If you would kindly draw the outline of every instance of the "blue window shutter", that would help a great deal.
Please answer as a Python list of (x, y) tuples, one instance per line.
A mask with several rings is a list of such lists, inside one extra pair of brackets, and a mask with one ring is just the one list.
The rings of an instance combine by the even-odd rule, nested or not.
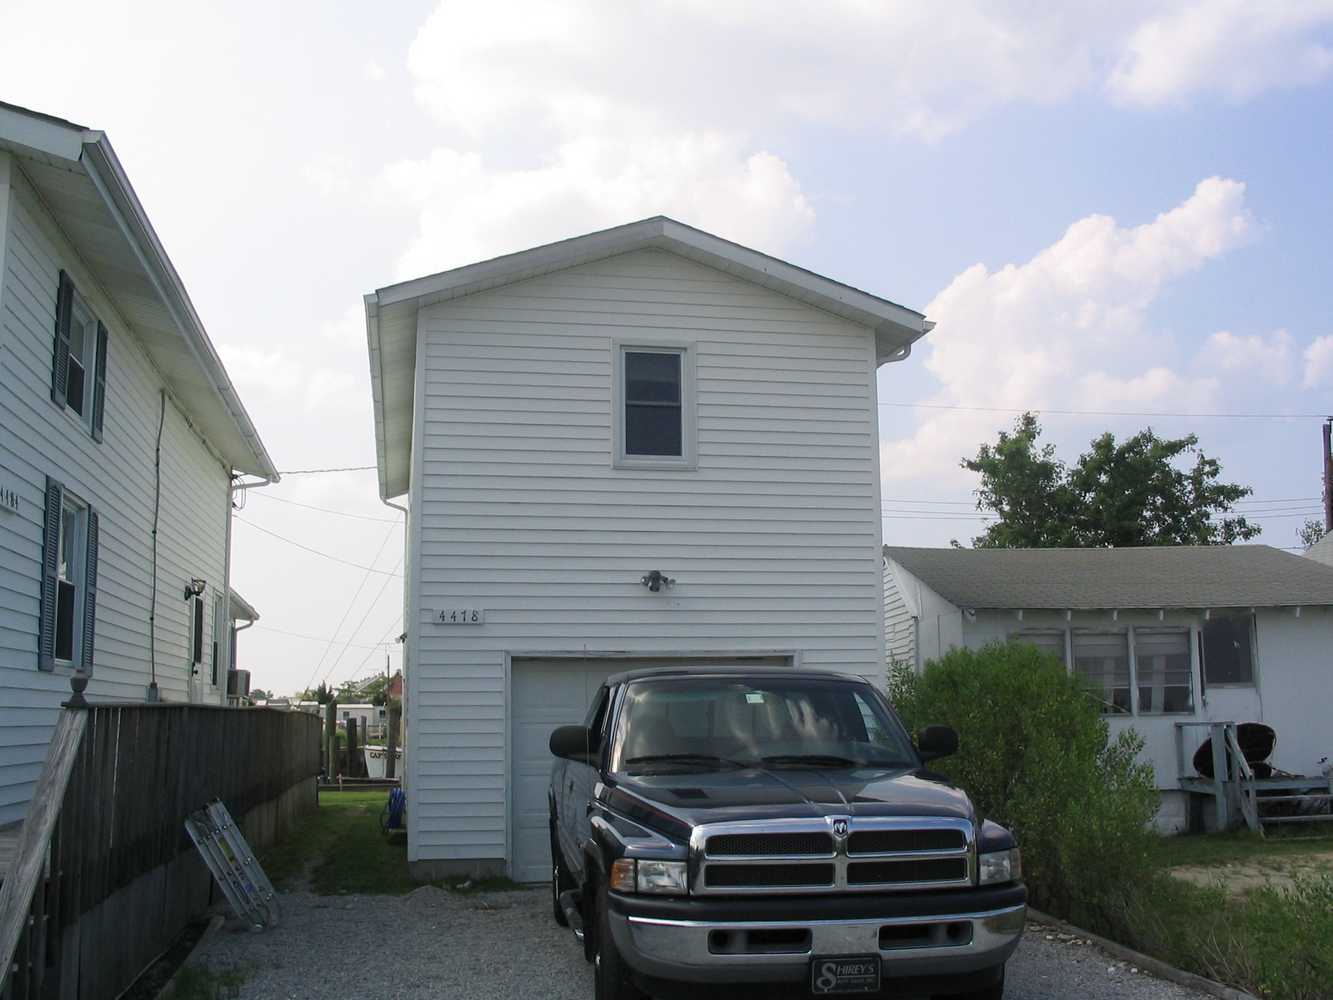
[(82, 669), (84, 673), (92, 674), (94, 664), (96, 604), (98, 567), (99, 520), (97, 513), (90, 508), (87, 514), (87, 543), (84, 582), (84, 615), (82, 639)]
[(66, 403), (66, 386), (70, 349), (70, 328), (72, 312), (73, 285), (67, 273), (61, 269), (59, 276), (53, 355), (51, 393), (51, 399), (63, 408)]
[(59, 535), (61, 527), (63, 492), (61, 484), (47, 476), (45, 502), (40, 611), (39, 615), (38, 666), (42, 671), (54, 671), (54, 663)]
[(106, 375), (108, 340), (108, 332), (104, 324), (98, 322), (96, 353), (94, 372), (95, 378), (92, 418), (92, 437), (100, 443), (103, 437), (103, 425), (106, 389)]

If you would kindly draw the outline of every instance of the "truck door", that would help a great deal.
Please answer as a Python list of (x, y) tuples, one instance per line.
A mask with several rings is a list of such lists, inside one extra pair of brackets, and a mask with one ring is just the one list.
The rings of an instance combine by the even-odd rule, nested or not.
[(610, 700), (610, 689), (604, 684), (599, 689), (593, 700), (586, 723), (590, 731), (590, 763), (567, 761), (564, 777), (565, 799), (561, 808), (561, 834), (571, 837), (572, 843), (563, 844), (570, 867), (576, 866), (579, 878), (584, 876), (581, 846), (591, 837), (589, 808), (599, 776), (602, 753), (605, 743)]

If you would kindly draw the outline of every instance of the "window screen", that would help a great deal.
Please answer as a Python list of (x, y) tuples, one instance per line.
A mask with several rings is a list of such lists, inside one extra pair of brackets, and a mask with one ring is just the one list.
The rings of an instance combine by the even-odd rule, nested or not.
[(1041, 652), (1055, 657), (1062, 663), (1066, 663), (1066, 642), (1064, 630), (1028, 630), (1016, 633), (1013, 637), (1015, 641), (1027, 643), (1036, 646)]
[(1202, 633), (1204, 684), (1225, 684), (1254, 685), (1252, 643), (1253, 616), (1248, 614), (1214, 615), (1204, 623)]
[(1123, 632), (1084, 632), (1075, 630), (1073, 637), (1074, 670), (1088, 681), (1094, 692), (1102, 701), (1104, 713), (1128, 713), (1131, 707), (1129, 662), (1127, 635)]
[(677, 352), (625, 351), (623, 356), (624, 370), (624, 451), (627, 456), (683, 456), (683, 440), (682, 354)]
[(1136, 629), (1134, 639), (1138, 694), (1138, 712), (1145, 714), (1170, 713), (1184, 713), (1192, 711), (1192, 674), (1190, 661), (1189, 632), (1185, 629)]

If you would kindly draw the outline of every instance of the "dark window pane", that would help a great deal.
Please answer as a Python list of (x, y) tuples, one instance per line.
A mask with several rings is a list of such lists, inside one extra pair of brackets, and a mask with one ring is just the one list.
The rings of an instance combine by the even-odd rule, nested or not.
[(1205, 683), (1220, 684), (1253, 684), (1253, 672), (1251, 638), (1252, 615), (1229, 615), (1225, 616), (1214, 616), (1203, 624), (1203, 646)]
[(195, 597), (193, 604), (193, 639), (192, 662), (197, 663), (202, 662), (203, 629), (203, 600)]
[(625, 455), (666, 456), (682, 456), (682, 412), (680, 406), (627, 404), (625, 419)]
[(55, 659), (69, 661), (74, 659), (74, 630), (76, 589), (74, 584), (64, 580), (59, 580), (57, 587), (55, 642)]
[(681, 378), (681, 355), (674, 353), (625, 352), (625, 394), (627, 402), (651, 402), (679, 404), (681, 400), (680, 388)]
[(71, 355), (68, 363), (66, 383), (66, 393), (67, 405), (82, 417), (84, 404), (85, 371), (81, 363)]

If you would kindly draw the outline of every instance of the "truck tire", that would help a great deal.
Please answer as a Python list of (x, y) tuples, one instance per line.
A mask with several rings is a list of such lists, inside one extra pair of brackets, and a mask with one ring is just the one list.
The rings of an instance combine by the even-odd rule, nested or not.
[(551, 886), (553, 917), (557, 925), (568, 928), (568, 922), (560, 902), (561, 893), (573, 888), (573, 882), (566, 870), (553, 817), (550, 831), (552, 868), (551, 879)]
[(596, 910), (596, 928), (593, 955), (595, 1000), (648, 1000), (645, 994), (634, 985), (627, 967), (622, 960), (610, 931), (609, 918), (609, 906), (605, 888), (598, 891)]

